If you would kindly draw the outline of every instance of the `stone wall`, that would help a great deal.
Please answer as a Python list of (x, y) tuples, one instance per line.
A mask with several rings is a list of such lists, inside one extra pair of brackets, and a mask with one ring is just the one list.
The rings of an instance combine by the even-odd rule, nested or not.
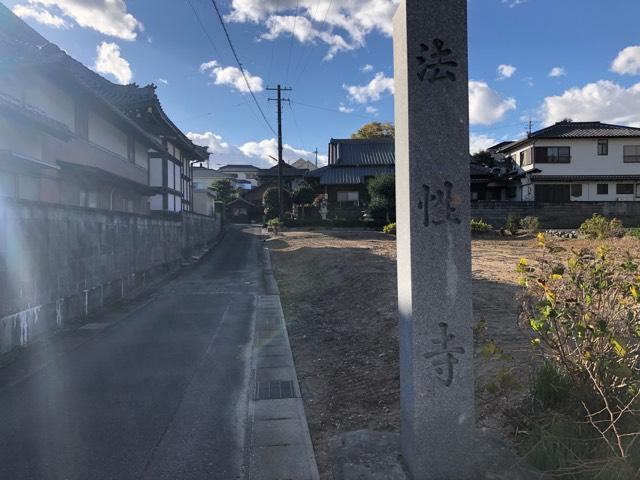
[(626, 227), (633, 227), (640, 226), (640, 202), (575, 202), (558, 204), (527, 202), (501, 202), (480, 201), (472, 202), (471, 217), (485, 220), (496, 228), (503, 227), (508, 215), (512, 213), (521, 217), (530, 216), (538, 217), (542, 228), (562, 229), (579, 227), (582, 222), (596, 213), (609, 217), (615, 217), (620, 219)]
[(153, 279), (166, 275), (178, 269), (183, 261), (214, 243), (221, 231), (220, 219), (185, 213), (168, 216), (148, 216), (30, 202), (0, 199), (0, 353), (28, 343), (36, 336), (54, 331), (65, 323), (86, 316), (100, 308), (131, 293)]

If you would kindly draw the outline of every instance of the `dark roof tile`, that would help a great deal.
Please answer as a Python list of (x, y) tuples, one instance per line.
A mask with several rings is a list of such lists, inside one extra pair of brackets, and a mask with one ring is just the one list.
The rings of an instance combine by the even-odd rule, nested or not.
[(332, 139), (329, 145), (329, 165), (354, 166), (370, 166), (395, 165), (395, 141), (392, 139)]

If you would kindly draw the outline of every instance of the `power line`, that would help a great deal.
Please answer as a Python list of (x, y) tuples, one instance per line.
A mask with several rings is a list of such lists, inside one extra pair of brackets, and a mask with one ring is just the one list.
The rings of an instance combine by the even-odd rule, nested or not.
[[(294, 86), (299, 82), (303, 74), (306, 70), (310, 62), (311, 56), (312, 55), (308, 55), (305, 62), (302, 67), (295, 82), (294, 81)], [(329, 4), (322, 21), (318, 29), (320, 29), (325, 23), (334, 0), (330, 0)], [(333, 25), (330, 30), (330, 34), (333, 30)]]
[(201, 29), (209, 41), (209, 42), (215, 51), (218, 57), (222, 56), (218, 50), (216, 45), (213, 39), (208, 32), (205, 27), (200, 16), (191, 1), (192, 0), (185, 0), (191, 8), (194, 14)]
[(306, 151), (305, 144), (305, 143), (302, 138), (301, 131), (295, 112), (295, 111), (292, 106), (291, 101), (289, 101), (288, 104), (291, 111), (295, 126), (296, 126), (296, 132), (300, 141), (300, 144), (304, 151), (305, 149)]
[(377, 120), (373, 117), (357, 114), (352, 112), (343, 112), (339, 110), (326, 107), (309, 104), (291, 100), (291, 103), (307, 107), (341, 114), (341, 115), (345, 115), (345, 114), (369, 120)]
[(295, 31), (296, 26), (299, 13), (300, 0), (297, 0), (295, 17), (294, 18), (293, 27), (291, 32), (288, 59), (286, 71), (285, 82), (288, 81), (290, 67), (292, 55), (294, 39)]
[(264, 121), (273, 134), (277, 136), (277, 133), (268, 120), (255, 95), (246, 74), (232, 41), (217, 4), (215, 0), (210, 0), (215, 10), (228, 42), (239, 69), (240, 70), (248, 90), (256, 105)]

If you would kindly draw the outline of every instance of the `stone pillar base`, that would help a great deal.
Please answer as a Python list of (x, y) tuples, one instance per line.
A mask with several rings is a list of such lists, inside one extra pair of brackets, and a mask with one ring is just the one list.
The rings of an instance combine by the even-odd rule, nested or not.
[[(333, 436), (330, 440), (330, 456), (334, 480), (410, 480), (410, 476), (402, 463), (402, 456), (400, 450), (400, 437), (398, 433), (378, 432), (367, 430), (360, 430)], [(474, 457), (474, 463), (478, 480), (539, 480), (544, 477), (542, 473), (536, 471), (520, 458), (501, 440), (489, 432), (477, 431), (475, 437), (475, 452), (470, 452)]]

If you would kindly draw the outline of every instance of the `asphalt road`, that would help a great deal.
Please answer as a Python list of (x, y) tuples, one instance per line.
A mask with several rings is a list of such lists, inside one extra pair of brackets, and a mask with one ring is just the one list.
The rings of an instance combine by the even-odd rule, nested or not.
[(93, 480), (110, 479), (214, 479), (231, 480), (243, 477), (246, 470), (247, 416), (250, 371), (251, 333), (255, 315), (256, 296), (264, 289), (258, 233), (231, 227), (217, 248), (194, 267), (158, 289), (143, 303), (129, 306), (119, 313), (115, 324), (107, 324), (115, 317), (94, 318), (95, 330), (81, 330), (63, 335), (59, 341), (64, 346), (38, 369), (29, 372), (28, 360), (18, 358), (4, 374), (0, 371), (0, 480), (45, 479)]

